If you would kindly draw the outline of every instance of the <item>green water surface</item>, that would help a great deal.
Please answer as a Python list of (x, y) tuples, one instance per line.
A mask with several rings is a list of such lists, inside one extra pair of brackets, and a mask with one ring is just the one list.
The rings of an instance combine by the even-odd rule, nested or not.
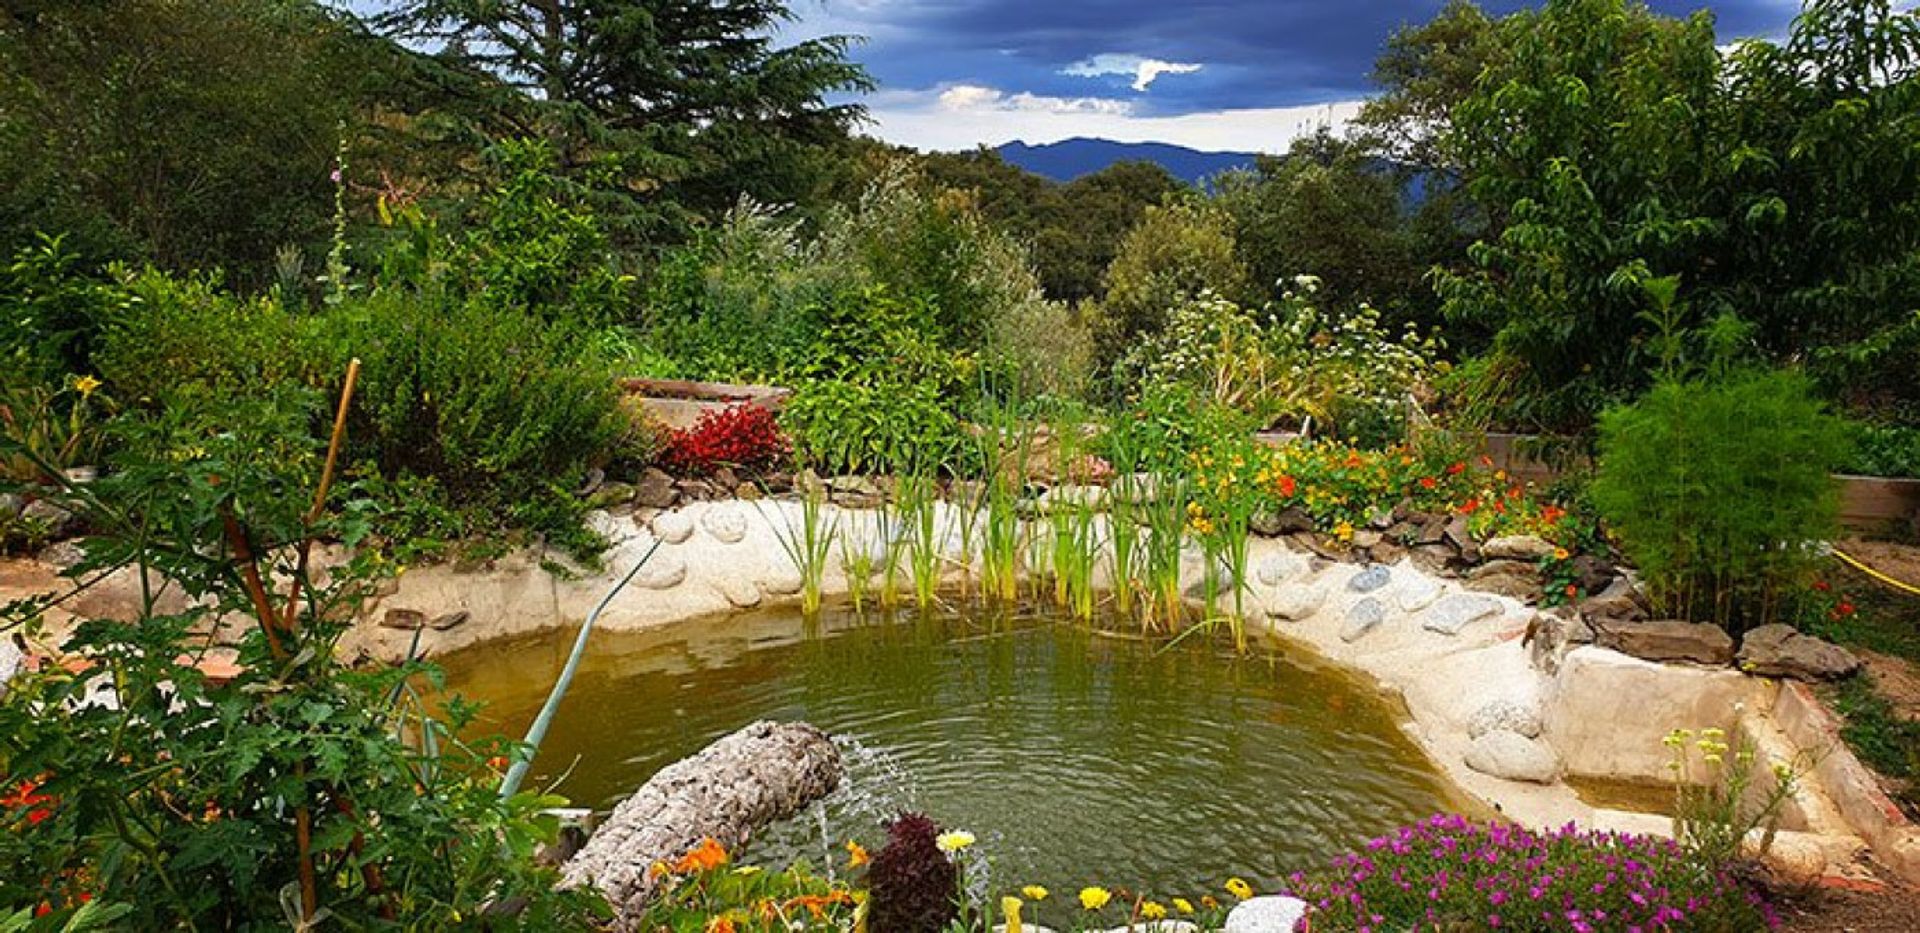
[[(1220, 881), (1236, 874), (1269, 888), (1286, 872), (1314, 865), (1404, 822), (1459, 804), (1397, 725), (1393, 709), (1347, 675), (1266, 643), (1243, 657), (1198, 637), (1173, 648), (1030, 615), (987, 612), (898, 619), (838, 613), (810, 623), (786, 609), (691, 621), (643, 633), (598, 633), (535, 767), (541, 785), (565, 773), (559, 790), (581, 805), (607, 809), (665, 765), (756, 719), (806, 720), (840, 737), (851, 779), (826, 805), (759, 836), (745, 857), (773, 867), (803, 856), (816, 867), (843, 862), (848, 837), (875, 846), (883, 819), (902, 808), (923, 809), (944, 826), (975, 832), (997, 891), (1035, 882), (1069, 893), (1086, 884), (1122, 885), (1166, 896), (1217, 891)], [(450, 690), (489, 703), (481, 726), (516, 736), (524, 731), (563, 662), (574, 632), (483, 645), (442, 659)]]

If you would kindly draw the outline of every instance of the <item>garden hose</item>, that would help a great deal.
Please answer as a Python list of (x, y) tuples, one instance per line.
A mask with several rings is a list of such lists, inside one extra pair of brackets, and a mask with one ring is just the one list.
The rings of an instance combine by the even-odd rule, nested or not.
[(1868, 566), (1858, 559), (1835, 547), (1830, 549), (1833, 555), (1849, 566), (1865, 574), (1871, 578), (1889, 587), (1913, 596), (1920, 596), (1920, 588), (1892, 578)]

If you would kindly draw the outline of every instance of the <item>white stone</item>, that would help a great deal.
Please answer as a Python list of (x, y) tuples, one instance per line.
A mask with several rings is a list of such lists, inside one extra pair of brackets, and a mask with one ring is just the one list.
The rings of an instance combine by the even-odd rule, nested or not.
[(1478, 739), (1491, 732), (1500, 731), (1512, 732), (1531, 739), (1539, 737), (1543, 729), (1540, 714), (1536, 709), (1510, 700), (1501, 699), (1490, 701), (1483, 705), (1468, 719), (1467, 730), (1470, 739)]
[(1236, 905), (1228, 915), (1224, 929), (1225, 933), (1293, 933), (1300, 922), (1306, 915), (1308, 908), (1307, 902), (1291, 897), (1271, 895), (1253, 897)]
[(656, 554), (634, 577), (633, 584), (645, 589), (662, 590), (673, 588), (685, 580), (687, 573), (687, 566), (684, 560), (677, 556), (662, 552)]
[(1559, 757), (1542, 742), (1510, 731), (1493, 731), (1480, 736), (1469, 745), (1464, 758), (1465, 764), (1475, 771), (1506, 780), (1545, 784), (1552, 784), (1559, 780), (1562, 772)]
[(1349, 608), (1340, 636), (1343, 641), (1351, 643), (1364, 636), (1382, 623), (1385, 617), (1385, 608), (1375, 597), (1365, 597)]
[(708, 533), (717, 540), (729, 544), (737, 543), (745, 538), (748, 526), (747, 517), (737, 504), (724, 502), (710, 507), (704, 514), (701, 523)]
[(689, 515), (681, 511), (671, 511), (661, 513), (653, 518), (650, 524), (653, 535), (661, 541), (668, 544), (679, 544), (688, 540), (694, 531), (694, 522)]
[(733, 607), (743, 609), (752, 608), (760, 604), (763, 598), (761, 590), (749, 578), (730, 574), (717, 582), (715, 586)]
[(1396, 591), (1396, 599), (1401, 609), (1407, 612), (1416, 612), (1433, 604), (1443, 594), (1443, 588), (1439, 581), (1422, 574), (1413, 574), (1406, 577)]
[(1265, 603), (1265, 612), (1269, 617), (1291, 621), (1299, 621), (1316, 613), (1326, 602), (1328, 595), (1325, 585), (1301, 583), (1282, 587), (1268, 596)]
[(770, 572), (760, 579), (759, 587), (766, 595), (777, 597), (794, 595), (800, 592), (805, 584), (799, 570), (789, 567)]
[(1350, 577), (1347, 587), (1355, 592), (1364, 593), (1371, 592), (1387, 585), (1392, 579), (1391, 569), (1381, 564), (1372, 564)]
[(7, 684), (20, 669), (24, 661), (24, 655), (15, 644), (11, 637), (0, 635), (0, 698), (4, 698), (7, 693)]
[(1307, 566), (1305, 559), (1297, 555), (1283, 552), (1270, 555), (1262, 560), (1256, 569), (1256, 577), (1261, 584), (1270, 587), (1275, 587), (1306, 572)]
[(1501, 609), (1500, 603), (1493, 598), (1481, 595), (1457, 594), (1440, 600), (1427, 611), (1423, 624), (1427, 630), (1447, 635), (1456, 635), (1467, 625), (1474, 621), (1498, 614)]

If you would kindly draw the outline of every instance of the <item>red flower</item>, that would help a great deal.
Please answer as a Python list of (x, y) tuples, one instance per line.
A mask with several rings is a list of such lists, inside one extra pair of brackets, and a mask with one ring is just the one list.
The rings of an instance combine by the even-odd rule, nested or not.
[(1457, 461), (1448, 466), (1445, 471), (1450, 475), (1457, 475), (1463, 472), (1466, 468), (1466, 463)]
[(1835, 609), (1843, 617), (1853, 615), (1856, 611), (1855, 605), (1843, 600)]
[(672, 432), (660, 460), (671, 469), (687, 473), (704, 474), (720, 466), (731, 466), (752, 469), (770, 466), (791, 449), (771, 410), (748, 402), (722, 410), (704, 412), (692, 428)]
[(1479, 499), (1477, 497), (1470, 498), (1460, 505), (1458, 510), (1461, 514), (1470, 515), (1477, 511), (1481, 504)]
[(50, 795), (39, 793), (40, 784), (38, 780), (28, 780), (20, 783), (14, 793), (0, 798), (0, 807), (10, 810), (27, 809), (26, 820), (29, 825), (37, 825), (52, 817), (51, 807), (41, 805), (57, 803), (57, 799)]
[(1575, 583), (1570, 583), (1565, 586), (1564, 591), (1566, 597), (1570, 599), (1577, 598), (1578, 594), (1578, 587)]
[(1290, 475), (1281, 475), (1277, 481), (1277, 487), (1281, 496), (1289, 498), (1295, 495), (1297, 488), (1297, 482), (1295, 478)]
[(1438, 483), (1435, 477), (1428, 476), (1419, 478), (1419, 485), (1423, 488), (1429, 490), (1435, 489)]
[(1813, 589), (1820, 592), (1827, 592), (1832, 588), (1826, 580), (1817, 580), (1812, 585)]

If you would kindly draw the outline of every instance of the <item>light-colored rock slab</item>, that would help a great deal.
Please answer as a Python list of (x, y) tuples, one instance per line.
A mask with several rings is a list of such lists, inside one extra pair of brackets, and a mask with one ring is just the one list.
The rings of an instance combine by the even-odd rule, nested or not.
[(1497, 615), (1501, 612), (1501, 604), (1496, 600), (1486, 596), (1470, 594), (1456, 594), (1442, 599), (1426, 611), (1422, 624), (1427, 630), (1450, 636), (1457, 635), (1469, 624), (1475, 621)]
[(1264, 611), (1271, 618), (1293, 621), (1302, 620), (1319, 611), (1328, 599), (1327, 587), (1321, 584), (1295, 583), (1280, 588), (1269, 595), (1265, 602)]
[(680, 544), (686, 542), (694, 532), (695, 524), (693, 519), (686, 511), (668, 511), (656, 515), (650, 523), (650, 529), (653, 535), (661, 541), (668, 544)]
[(1370, 593), (1387, 585), (1392, 579), (1392, 572), (1389, 567), (1379, 564), (1372, 564), (1352, 575), (1347, 584), (1350, 590), (1359, 593)]
[(727, 575), (714, 584), (732, 607), (740, 609), (752, 608), (759, 605), (763, 599), (762, 590), (749, 578), (737, 575)]
[(1256, 578), (1263, 586), (1276, 587), (1305, 574), (1308, 568), (1306, 559), (1290, 552), (1280, 552), (1268, 556), (1260, 561), (1256, 569)]
[(1342, 641), (1349, 643), (1356, 641), (1378, 627), (1385, 620), (1385, 608), (1376, 598), (1367, 597), (1360, 600), (1348, 609), (1340, 634)]
[(1235, 905), (1228, 915), (1224, 929), (1226, 933), (1294, 933), (1297, 925), (1306, 915), (1308, 908), (1306, 902), (1295, 898), (1275, 895), (1254, 897)]
[(1467, 766), (1478, 772), (1506, 780), (1549, 785), (1559, 780), (1562, 770), (1560, 759), (1546, 743), (1510, 731), (1496, 730), (1472, 740), (1464, 759)]
[(707, 509), (701, 519), (701, 525), (711, 536), (722, 543), (731, 544), (738, 543), (745, 538), (748, 527), (748, 517), (738, 504), (723, 501)]
[(759, 589), (768, 596), (777, 597), (799, 594), (804, 585), (804, 581), (799, 571), (791, 567), (786, 567), (768, 572), (759, 580)]
[(1417, 612), (1430, 606), (1443, 595), (1444, 588), (1439, 581), (1424, 575), (1408, 575), (1395, 591), (1396, 600), (1402, 610), (1410, 613)]
[(677, 586), (685, 580), (688, 570), (686, 562), (677, 555), (662, 552), (657, 554), (633, 577), (633, 585), (644, 589), (663, 590)]
[(1479, 708), (1467, 721), (1467, 731), (1470, 739), (1478, 739), (1491, 732), (1500, 731), (1512, 732), (1527, 738), (1538, 738), (1543, 730), (1540, 713), (1536, 708), (1509, 700), (1502, 699), (1489, 702)]
[(1485, 542), (1481, 548), (1483, 557), (1490, 560), (1495, 559), (1531, 561), (1539, 561), (1554, 554), (1556, 549), (1552, 543), (1533, 535), (1498, 536)]

